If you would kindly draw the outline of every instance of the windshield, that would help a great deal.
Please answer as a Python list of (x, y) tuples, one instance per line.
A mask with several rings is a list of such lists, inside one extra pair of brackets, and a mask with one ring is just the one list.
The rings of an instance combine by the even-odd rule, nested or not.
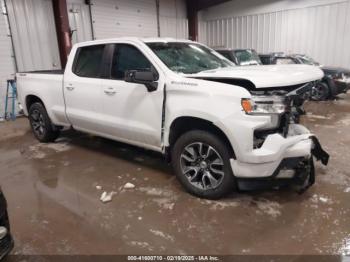
[(258, 55), (255, 50), (251, 50), (247, 49), (248, 50), (238, 50), (234, 51), (236, 57), (238, 61), (239, 65), (261, 65), (262, 63)]
[(306, 56), (300, 56), (299, 58), (302, 62), (302, 63), (310, 65), (319, 65), (319, 63), (315, 61), (315, 60), (310, 57)]
[(192, 43), (188, 43), (166, 42), (168, 43), (160, 42), (155, 43), (149, 43), (147, 44), (151, 49), (162, 61), (168, 68), (177, 73), (192, 74), (207, 70), (215, 69), (225, 67), (234, 66), (234, 64), (229, 61), (225, 58), (212, 50), (201, 45)]

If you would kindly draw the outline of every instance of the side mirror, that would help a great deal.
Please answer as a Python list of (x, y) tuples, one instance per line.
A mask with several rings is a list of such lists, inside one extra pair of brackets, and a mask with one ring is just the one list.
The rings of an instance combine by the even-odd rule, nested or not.
[(135, 70), (127, 70), (125, 73), (125, 81), (128, 82), (133, 83), (144, 84), (149, 92), (151, 92), (157, 90), (158, 84), (156, 81), (159, 79), (158, 74), (150, 70), (149, 71)]

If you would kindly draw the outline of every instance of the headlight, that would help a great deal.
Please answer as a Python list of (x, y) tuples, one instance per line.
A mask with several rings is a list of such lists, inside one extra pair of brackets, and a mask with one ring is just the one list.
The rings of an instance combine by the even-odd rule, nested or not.
[(284, 97), (276, 96), (252, 96), (252, 98), (245, 98), (241, 100), (241, 104), (244, 111), (248, 114), (280, 114), (285, 112), (286, 110), (286, 106)]

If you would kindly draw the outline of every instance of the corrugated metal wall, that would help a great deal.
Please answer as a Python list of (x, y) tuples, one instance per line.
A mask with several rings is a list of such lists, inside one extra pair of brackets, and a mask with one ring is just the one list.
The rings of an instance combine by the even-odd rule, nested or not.
[(70, 0), (68, 0), (67, 3), (68, 14), (70, 27), (73, 32), (72, 37), (72, 44), (92, 40), (91, 19), (90, 20), (89, 6), (84, 3), (84, 1)]
[[(156, 4), (155, 0), (135, 0), (131, 1), (127, 0), (94, 0), (92, 7), (92, 15), (95, 38), (98, 39), (128, 36), (149, 37), (156, 37), (158, 34), (156, 12)], [(188, 38), (186, 13), (186, 9), (182, 7), (185, 4), (179, 4), (184, 0), (162, 0), (160, 3), (160, 28), (161, 36), (168, 36), (182, 38)], [(174, 14), (177, 9), (178, 13)]]
[(15, 67), (14, 58), (13, 56), (11, 39), (7, 21), (6, 11), (4, 7), (4, 1), (2, 0), (0, 2), (0, 11), (1, 9), (0, 18), (0, 119), (2, 118), (4, 111), (4, 107), (6, 83), (7, 79), (14, 79)]
[(156, 6), (154, 0), (137, 0), (133, 1), (123, 0), (101, 0), (97, 1), (95, 0), (92, 6), (92, 15), (95, 37), (99, 39), (126, 36), (157, 36)]
[[(199, 40), (213, 47), (246, 48), (253, 48), (262, 53), (278, 51), (283, 51), (289, 53), (304, 53), (310, 55), (323, 64), (328, 65), (350, 67), (350, 1), (345, 1), (328, 3), (324, 0), (323, 4), (301, 8), (262, 13), (255, 9), (254, 11), (259, 13), (200, 21)], [(221, 17), (217, 9), (209, 10), (206, 13), (215, 12), (211, 17), (216, 16)], [(235, 14), (239, 11), (235, 10)]]
[(16, 55), (17, 66), (19, 71), (44, 70), (61, 68), (58, 47), (53, 11), (51, 0), (6, 0), (8, 14), (11, 28), (14, 47)]
[(188, 22), (186, 12), (187, 14), (185, 2), (182, 0), (160, 0), (160, 37), (172, 37), (180, 39), (188, 39)]

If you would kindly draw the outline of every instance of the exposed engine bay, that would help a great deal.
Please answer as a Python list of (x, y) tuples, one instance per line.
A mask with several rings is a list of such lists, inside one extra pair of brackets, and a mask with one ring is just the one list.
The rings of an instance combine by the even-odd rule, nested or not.
[(310, 98), (312, 90), (318, 81), (314, 81), (297, 85), (280, 87), (262, 88), (256, 88), (254, 84), (251, 81), (243, 79), (227, 78), (200, 78), (204, 80), (211, 81), (241, 86), (246, 89), (251, 93), (253, 102), (253, 109), (260, 108), (254, 112), (255, 114), (264, 113), (269, 113), (268, 108), (272, 109), (271, 112), (271, 126), (263, 128), (264, 129), (255, 130), (254, 135), (254, 148), (260, 148), (268, 134), (279, 133), (285, 137), (287, 137), (290, 123), (298, 124), (300, 121), (300, 117), (305, 114), (305, 111), (303, 105), (306, 100)]

